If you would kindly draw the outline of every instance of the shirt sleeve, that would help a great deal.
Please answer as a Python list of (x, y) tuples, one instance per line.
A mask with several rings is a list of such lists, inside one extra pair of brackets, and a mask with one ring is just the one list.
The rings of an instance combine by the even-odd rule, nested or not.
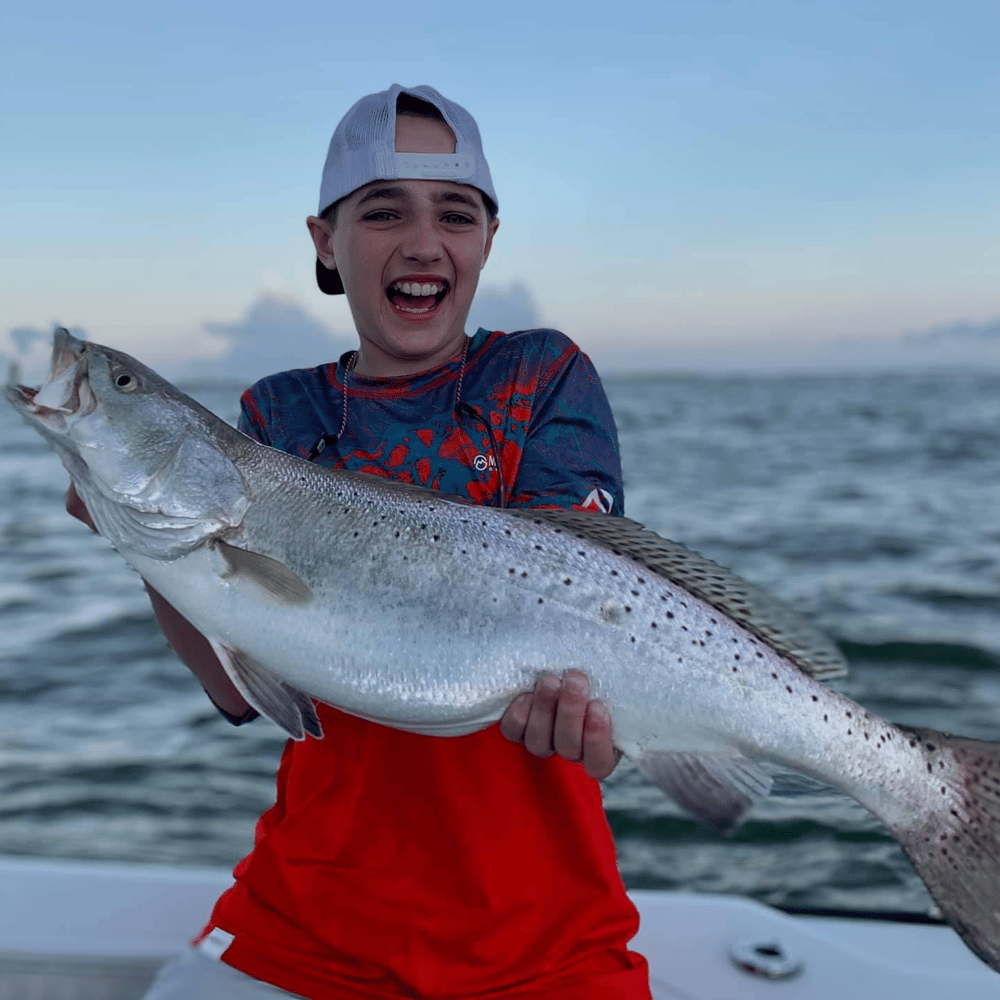
[(532, 416), (511, 498), (512, 506), (532, 508), (560, 508), (583, 509), (620, 516), (624, 513), (623, 483), (616, 425), (602, 383), (590, 359), (566, 338), (562, 338), (561, 352), (540, 371)]
[(272, 445), (272, 440), (268, 425), (270, 407), (266, 396), (262, 390), (261, 383), (257, 383), (243, 393), (240, 402), (240, 413), (237, 423), (237, 429), (243, 433), (265, 445)]
[[(262, 408), (255, 395), (256, 386), (245, 391), (241, 397), (240, 414), (237, 423), (237, 430), (262, 443), (267, 444), (269, 438), (264, 413), (267, 408)], [(259, 713), (251, 706), (243, 716), (236, 716), (222, 709), (206, 690), (206, 695), (220, 714), (234, 726), (241, 726), (259, 717)]]

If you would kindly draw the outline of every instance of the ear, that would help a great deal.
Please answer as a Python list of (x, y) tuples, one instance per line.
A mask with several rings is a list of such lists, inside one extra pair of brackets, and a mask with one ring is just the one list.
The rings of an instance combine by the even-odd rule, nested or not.
[(500, 222), (499, 217), (495, 217), (488, 223), (487, 236), (484, 249), (481, 269), (484, 267), (490, 253), (494, 236), (498, 229)]
[(309, 216), (306, 221), (318, 258), (324, 266), (331, 270), (336, 268), (336, 263), (332, 240), (332, 228), (327, 220), (313, 216)]

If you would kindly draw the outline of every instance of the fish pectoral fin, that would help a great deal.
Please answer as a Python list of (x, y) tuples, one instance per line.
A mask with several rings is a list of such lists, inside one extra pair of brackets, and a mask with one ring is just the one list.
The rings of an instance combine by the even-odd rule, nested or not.
[(212, 543), (227, 565), (227, 576), (240, 577), (254, 583), (281, 604), (296, 605), (307, 603), (314, 596), (311, 587), (283, 563), (271, 557), (232, 545), (218, 538)]
[(646, 752), (635, 757), (635, 764), (643, 775), (685, 809), (719, 831), (731, 832), (743, 821), (754, 803), (771, 791), (772, 779), (760, 766), (740, 753), (671, 751), (667, 752)]
[(229, 647), (214, 640), (210, 640), (212, 647), (236, 688), (248, 703), (261, 714), (267, 717), (288, 733), (291, 738), (300, 741), (308, 734), (318, 739), (323, 737), (323, 731), (314, 704), (309, 696), (288, 684), (273, 677), (251, 657), (243, 651)]

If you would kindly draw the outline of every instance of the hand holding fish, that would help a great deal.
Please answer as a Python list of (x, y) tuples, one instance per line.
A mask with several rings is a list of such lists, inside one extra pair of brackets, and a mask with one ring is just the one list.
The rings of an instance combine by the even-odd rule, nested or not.
[(540, 676), (533, 693), (519, 695), (510, 705), (500, 720), (500, 732), (510, 741), (523, 744), (530, 753), (542, 758), (556, 754), (571, 762), (581, 762), (590, 777), (600, 780), (611, 774), (622, 755), (613, 746), (610, 717), (602, 702), (590, 698), (590, 685), (587, 676), (580, 671), (569, 670), (560, 678), (553, 673)]

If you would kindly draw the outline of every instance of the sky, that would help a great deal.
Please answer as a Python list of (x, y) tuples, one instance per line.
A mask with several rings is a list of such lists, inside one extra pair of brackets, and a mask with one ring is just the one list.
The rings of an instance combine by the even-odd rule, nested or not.
[(472, 318), (495, 329), (526, 320), (562, 329), (594, 357), (602, 371), (842, 363), (850, 366), (919, 357), (930, 363), (1000, 358), (1000, 75), (996, 57), (1000, 4), (967, 0), (661, 0), (657, 3), (532, 2), (403, 4), (189, 2), (152, 5), (54, 0), (0, 13), (0, 350), (15, 332), (68, 325), (155, 365), (218, 355), (238, 332), (268, 316), (288, 322), (273, 338), (291, 343), (297, 330), (327, 329), (338, 350), (354, 336), (347, 303), (318, 293), (304, 218), (316, 210), (320, 170), (335, 123), (358, 97), (390, 85), (429, 83), (470, 110), (478, 121), (500, 202), (501, 224)]

